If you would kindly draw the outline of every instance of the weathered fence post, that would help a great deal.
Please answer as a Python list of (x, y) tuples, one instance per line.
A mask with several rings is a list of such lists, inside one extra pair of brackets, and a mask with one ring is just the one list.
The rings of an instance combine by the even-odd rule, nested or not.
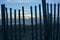
[(11, 38), (9, 39), (13, 40), (13, 37), (12, 30), (13, 32), (12, 27), (12, 8), (10, 8), (10, 33), (11, 31), (10, 36)]
[(59, 19), (60, 13), (59, 15), (60, 11), (59, 13), (60, 9), (60, 4), (58, 2), (58, 9), (57, 7), (58, 11), (57, 14), (58, 12), (57, 17), (57, 35), (56, 40), (59, 40)]
[(35, 6), (35, 28), (36, 34), (35, 32), (36, 36), (36, 40), (38, 40), (38, 35), (37, 32), (38, 34), (37, 27), (38, 29), (37, 24), (37, 6)]
[(47, 13), (46, 11), (47, 15), (45, 16), (47, 16), (48, 28), (48, 40), (49, 40), (51, 35), (50, 36), (51, 32), (50, 34), (51, 30), (50, 21), (50, 16), (51, 14), (49, 12), (49, 4), (47, 3), (46, 7), (47, 5)]
[(15, 40), (17, 40), (17, 32), (16, 21), (16, 9), (14, 10), (14, 14), (15, 20), (14, 18), (15, 22), (15, 26), (14, 24), (15, 30)]
[(39, 13), (40, 25), (40, 40), (42, 40), (42, 27), (41, 16), (41, 5), (39, 3)]
[(32, 40), (34, 40), (34, 35), (33, 32), (34, 34), (33, 27), (33, 13), (32, 6), (30, 6), (31, 17), (31, 21), (32, 33)]
[(48, 22), (47, 18), (46, 9), (46, 0), (42, 0), (42, 4), (43, 12), (44, 23), (44, 27), (45, 31), (44, 36), (45, 40), (49, 40), (48, 33), (48, 25), (47, 20)]
[(1, 8), (2, 20), (2, 40), (6, 40), (6, 35), (5, 24), (5, 5), (3, 4), (2, 3)]
[(20, 9), (18, 10), (19, 14), (18, 13), (19, 17), (19, 40), (21, 40), (21, 24), (20, 20), (21, 22), (20, 17)]
[(50, 13), (51, 11), (50, 16), (50, 21), (51, 33), (50, 31), (51, 34), (50, 38), (51, 36), (51, 40), (52, 40), (52, 4), (50, 4)]
[(7, 39), (5, 40), (9, 40), (8, 37), (8, 12), (6, 7), (6, 29), (7, 33), (6, 31), (6, 37)]
[(24, 11), (24, 7), (22, 7), (22, 11), (23, 21), (23, 28), (25, 34), (25, 22)]
[(54, 29), (53, 40), (55, 40), (55, 36), (56, 32), (55, 34), (56, 28), (56, 4), (54, 4)]

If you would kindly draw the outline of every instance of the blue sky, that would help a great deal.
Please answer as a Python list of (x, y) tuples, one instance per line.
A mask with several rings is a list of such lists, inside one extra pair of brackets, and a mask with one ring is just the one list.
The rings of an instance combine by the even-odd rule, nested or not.
[[(21, 6), (23, 6), (27, 7), (36, 5), (41, 4), (41, 0), (0, 0), (0, 4), (6, 4), (6, 5), (9, 9), (10, 7), (15, 8), (21, 8)], [(60, 3), (60, 0), (46, 0), (46, 2), (51, 3)]]
[[(26, 7), (25, 8), (25, 12), (28, 13), (29, 13), (29, 7), (32, 6), (34, 7), (36, 4), (38, 7), (38, 4), (41, 4), (42, 0), (0, 0), (0, 10), (1, 8), (1, 4), (5, 4), (8, 9), (11, 8), (16, 9), (18, 9), (16, 10), (21, 9), (22, 6)], [(46, 0), (46, 2), (50, 4), (50, 3), (54, 4), (54, 3), (58, 4), (56, 3), (60, 3), (60, 0)], [(34, 8), (33, 7), (33, 9), (34, 9)]]

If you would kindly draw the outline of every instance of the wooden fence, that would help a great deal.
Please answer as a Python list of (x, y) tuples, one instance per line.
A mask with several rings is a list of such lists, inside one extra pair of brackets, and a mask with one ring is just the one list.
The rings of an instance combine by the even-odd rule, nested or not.
[[(35, 9), (35, 25), (33, 25), (33, 11), (34, 10), (32, 6), (30, 6), (30, 13), (31, 13), (31, 24), (30, 27), (28, 26), (27, 27), (29, 27), (30, 28), (31, 27), (31, 37), (29, 37), (30, 39), (29, 40), (60, 40), (60, 33), (59, 32), (60, 32), (60, 30), (59, 30), (60, 27), (59, 26), (60, 26), (60, 21), (59, 21), (60, 20), (60, 14), (59, 14), (60, 13), (60, 4), (58, 3), (58, 6), (56, 4), (48, 4), (49, 3), (41, 5), (39, 4), (39, 7), (38, 8), (39, 8), (39, 24), (37, 23), (37, 15), (38, 13), (37, 13), (37, 6), (34, 6)], [(23, 38), (21, 38), (22, 37), (22, 32), (21, 29), (23, 29), (23, 32), (24, 34), (23, 35), (25, 35), (26, 36), (27, 34), (26, 33), (25, 17), (24, 16), (26, 16), (24, 15), (24, 6), (22, 7), (22, 14), (23, 16), (22, 17), (23, 17), (23, 25), (21, 24), (21, 19), (20, 18), (21, 18), (21, 9), (18, 9), (18, 17), (19, 19), (18, 18), (19, 22), (18, 23), (19, 23), (18, 28), (17, 28), (16, 20), (17, 18), (16, 18), (16, 14), (17, 12), (16, 12), (16, 9), (14, 9), (14, 29), (12, 24), (12, 20), (13, 18), (12, 18), (12, 15), (13, 15), (12, 13), (12, 8), (10, 8), (10, 25), (8, 25), (9, 22), (8, 21), (9, 18), (8, 18), (8, 14), (9, 14), (8, 11), (7, 7), (6, 8), (4, 4), (1, 5), (1, 15), (2, 15), (2, 39), (1, 40), (23, 40)], [(43, 22), (45, 22), (42, 24), (42, 20), (41, 20), (42, 19), (42, 15), (41, 14), (43, 14)], [(42, 10), (41, 10), (41, 6), (42, 6), (43, 9), (43, 13), (41, 12)], [(24, 39), (24, 40), (28, 40), (28, 38), (27, 39)], [(44, 29), (42, 30), (42, 26)], [(43, 31), (44, 30), (44, 33), (42, 33)], [(54, 14), (53, 16), (52, 14)], [(58, 16), (56, 17), (56, 15)], [(56, 19), (58, 20), (56, 21)], [(36, 29), (34, 30), (34, 28)], [(38, 30), (38, 28), (40, 29)], [(50, 10), (49, 7), (50, 7)], [(14, 31), (14, 34), (13, 34)], [(53, 11), (53, 10), (55, 10)], [(53, 19), (55, 19), (53, 20)], [(38, 25), (40, 25), (38, 26)], [(21, 27), (21, 26), (23, 26)], [(11, 30), (9, 31), (9, 30)], [(38, 32), (38, 31), (40, 31)], [(40, 33), (38, 34), (38, 33)], [(13, 35), (15, 35), (13, 36)], [(45, 6), (44, 5), (45, 5)], [(54, 8), (54, 9), (53, 9)], [(49, 12), (50, 11), (50, 12)], [(56, 13), (57, 13), (57, 14)], [(35, 31), (35, 32), (34, 32)], [(26, 34), (26, 35), (25, 34)], [(18, 35), (18, 36), (17, 36)], [(14, 38), (14, 39), (13, 38)]]

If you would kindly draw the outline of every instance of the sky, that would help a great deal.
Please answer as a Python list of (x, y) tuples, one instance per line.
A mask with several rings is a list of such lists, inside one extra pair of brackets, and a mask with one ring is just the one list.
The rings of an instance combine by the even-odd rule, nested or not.
[[(31, 15), (30, 12), (30, 8), (29, 10), (30, 6), (33, 6), (33, 10), (35, 5), (38, 7), (39, 4), (42, 4), (42, 0), (0, 0), (0, 11), (1, 11), (1, 4), (5, 4), (8, 9), (9, 12), (9, 8), (12, 8), (13, 10), (16, 9), (17, 9), (17, 10), (22, 8), (23, 5), (25, 9), (24, 12), (25, 10), (25, 16), (29, 18), (30, 15)], [(54, 4), (54, 3), (58, 4), (56, 3), (60, 3), (60, 0), (46, 0), (46, 2), (50, 4), (50, 3)], [(37, 12), (39, 12), (38, 9), (37, 7)], [(34, 14), (34, 9), (33, 12)], [(27, 16), (28, 14), (29, 16)], [(41, 9), (42, 9), (42, 8), (41, 7)], [(22, 11), (21, 12), (22, 14)], [(38, 15), (39, 15), (39, 14), (38, 13)], [(0, 16), (1, 16), (1, 15), (0, 14)], [(1, 13), (1, 12), (0, 12), (0, 13)]]

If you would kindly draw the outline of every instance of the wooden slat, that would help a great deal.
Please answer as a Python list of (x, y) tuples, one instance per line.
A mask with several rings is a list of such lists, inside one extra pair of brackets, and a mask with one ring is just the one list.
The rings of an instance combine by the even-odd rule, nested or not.
[(49, 8), (49, 4), (47, 2), (47, 16), (48, 28), (48, 39), (50, 39), (51, 33), (50, 34), (51, 29), (50, 22), (50, 17)]
[(6, 38), (8, 39), (5, 40), (9, 40), (8, 37), (8, 29), (9, 31), (8, 26), (8, 12), (6, 7), (6, 32), (7, 30), (6, 34)]
[(41, 18), (42, 20), (41, 15), (41, 5), (39, 3), (39, 13), (40, 25), (40, 40), (42, 40), (42, 23), (41, 20), (42, 22)]
[(17, 40), (17, 31), (16, 20), (16, 8), (14, 11), (14, 18), (15, 16), (14, 20), (15, 26), (14, 24), (15, 30), (15, 40)]
[(22, 11), (23, 21), (23, 28), (25, 34), (25, 22), (24, 11), (24, 7), (22, 7)]
[(50, 21), (51, 33), (50, 31), (51, 35), (50, 37), (51, 39), (52, 40), (52, 4), (50, 4), (50, 13), (51, 11), (50, 16)]
[(12, 8), (10, 8), (10, 39), (13, 40), (13, 36), (12, 31), (13, 31), (12, 26)]
[(37, 27), (38, 29), (37, 24), (37, 6), (35, 6), (35, 28), (36, 34), (35, 32), (36, 36), (36, 40), (38, 40), (38, 32)]
[(21, 40), (21, 25), (20, 14), (20, 9), (18, 10), (19, 14), (18, 13), (19, 17), (19, 40)]
[(54, 4), (54, 33), (53, 40), (55, 40), (55, 36), (56, 38), (55, 34), (56, 28), (55, 30), (56, 26), (56, 4)]
[(1, 8), (2, 20), (2, 40), (6, 40), (6, 35), (5, 24), (5, 5), (3, 4), (2, 3)]
[(46, 8), (46, 0), (42, 0), (42, 6), (43, 12), (44, 24), (44, 38), (45, 40), (49, 40), (48, 33), (48, 26), (47, 19)]
[(33, 13), (32, 6), (30, 6), (31, 17), (31, 21), (32, 33), (32, 40), (34, 40), (34, 36), (33, 25)]
[(59, 19), (60, 13), (59, 15), (60, 8), (60, 4), (58, 2), (58, 6), (57, 10), (58, 8), (57, 14), (58, 12), (57, 17), (57, 35), (56, 40), (59, 40)]

